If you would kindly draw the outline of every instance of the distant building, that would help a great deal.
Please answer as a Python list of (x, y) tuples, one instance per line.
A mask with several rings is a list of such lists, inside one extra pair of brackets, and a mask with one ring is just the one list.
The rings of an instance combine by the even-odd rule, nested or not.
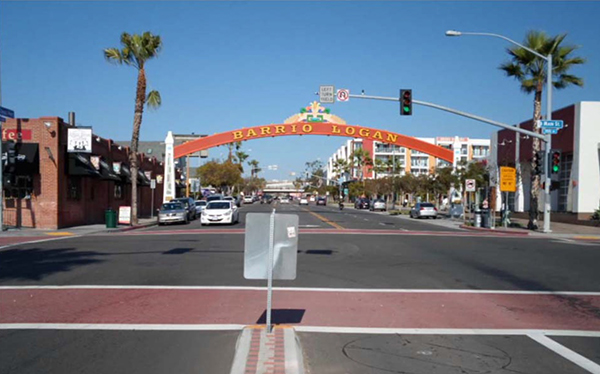
[[(376, 173), (372, 168), (365, 168), (364, 178), (370, 179), (396, 175), (400, 176), (410, 173), (414, 175), (433, 174), (436, 168), (446, 166), (453, 166), (447, 162), (421, 152), (398, 146), (377, 141), (358, 138), (346, 141), (328, 160), (327, 167), (327, 176), (329, 184), (341, 177), (343, 181), (360, 178), (360, 171), (355, 168), (341, 176), (336, 175), (335, 164), (336, 160), (341, 159), (347, 162), (350, 160), (353, 150), (361, 148), (368, 150), (374, 162), (379, 159), (385, 163), (390, 159), (394, 159), (399, 170), (393, 171)], [(449, 149), (457, 146), (460, 150), (458, 161), (482, 160), (488, 157), (490, 150), (490, 139), (476, 139), (456, 137), (418, 138), (417, 139)]]

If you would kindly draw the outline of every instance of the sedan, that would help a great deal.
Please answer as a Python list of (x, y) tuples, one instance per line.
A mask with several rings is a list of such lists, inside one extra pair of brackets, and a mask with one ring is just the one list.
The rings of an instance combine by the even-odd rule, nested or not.
[(237, 207), (233, 202), (225, 200), (218, 201), (212, 201), (208, 203), (201, 217), (201, 225), (215, 224), (218, 223), (227, 224), (231, 224), (239, 222), (239, 211)]
[(376, 199), (371, 205), (370, 210), (373, 211), (378, 210), (385, 211), (386, 209), (386, 205), (385, 201), (381, 199)]
[(437, 217), (437, 210), (432, 203), (418, 203), (410, 210), (410, 218), (420, 218), (424, 217), (436, 219)]
[(244, 204), (251, 204), (255, 201), (253, 197), (254, 196), (245, 196), (243, 200)]
[(325, 197), (319, 197), (316, 202), (316, 205), (321, 205), (326, 206), (327, 202)]
[(360, 198), (355, 201), (355, 206), (354, 204), (355, 209), (369, 209), (370, 207), (370, 203), (368, 199), (364, 198)]
[(283, 204), (289, 204), (290, 202), (289, 198), (285, 197), (284, 197), (280, 199), (280, 203)]
[(207, 204), (207, 202), (203, 200), (200, 200), (195, 202), (196, 212), (198, 217), (201, 216), (201, 215), (205, 208)]
[(188, 223), (188, 213), (183, 204), (176, 202), (171, 202), (161, 205), (163, 206), (159, 209), (158, 218), (158, 225), (176, 222)]
[(307, 198), (304, 197), (300, 199), (299, 204), (300, 205), (309, 205)]

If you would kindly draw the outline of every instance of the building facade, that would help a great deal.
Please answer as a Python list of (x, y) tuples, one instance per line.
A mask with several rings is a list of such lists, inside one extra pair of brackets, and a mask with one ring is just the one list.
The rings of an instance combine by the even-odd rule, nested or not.
[[(421, 152), (402, 147), (373, 140), (356, 138), (345, 142), (328, 160), (327, 167), (328, 184), (333, 184), (340, 179), (344, 181), (360, 178), (361, 170), (351, 166), (349, 171), (339, 175), (336, 161), (340, 160), (349, 165), (353, 151), (362, 148), (368, 152), (374, 164), (386, 164), (393, 166), (387, 170), (377, 173), (376, 168), (368, 167), (362, 171), (363, 177), (368, 179), (385, 177), (393, 175), (401, 176), (409, 173), (414, 175), (433, 174), (438, 167), (452, 166), (452, 164)], [(488, 157), (490, 150), (490, 139), (474, 139), (456, 136), (454, 137), (418, 138), (417, 139), (449, 149), (460, 150), (455, 152), (458, 164), (462, 161), (482, 160)]]
[[(139, 174), (132, 177), (129, 165), (129, 148), (115, 143), (111, 140), (92, 135), (91, 153), (67, 153), (68, 129), (75, 127), (58, 117), (42, 117), (35, 119), (9, 119), (2, 126), (3, 191), (4, 217), (4, 227), (28, 227), (50, 229), (105, 222), (105, 210), (110, 208), (118, 212), (119, 206), (131, 206), (131, 180), (135, 177), (138, 183), (138, 217), (150, 217), (152, 208), (157, 209), (162, 202), (163, 165), (155, 158), (142, 153), (138, 155)], [(157, 181), (153, 202), (150, 184), (151, 178)]]
[[(552, 137), (552, 149), (558, 149), (562, 151), (561, 163), (559, 173), (551, 175), (554, 181), (558, 183), (559, 188), (551, 192), (551, 203), (552, 211), (571, 214), (577, 219), (583, 220), (588, 219), (593, 212), (600, 207), (600, 102), (579, 102), (553, 112), (552, 119), (564, 120), (564, 128)], [(517, 212), (528, 211), (530, 206), (531, 166), (533, 155), (533, 140), (528, 136), (521, 135), (509, 130), (501, 130), (496, 133), (492, 142), (494, 158), (498, 166), (512, 166), (517, 168), (517, 192), (509, 193), (508, 200), (510, 209)], [(518, 124), (521, 129), (533, 130), (533, 121), (529, 120)], [(541, 193), (539, 200), (539, 211), (543, 207), (545, 194)]]

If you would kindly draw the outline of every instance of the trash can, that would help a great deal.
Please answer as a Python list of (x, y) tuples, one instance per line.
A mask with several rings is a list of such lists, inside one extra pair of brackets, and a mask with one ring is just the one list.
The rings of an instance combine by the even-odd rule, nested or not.
[(481, 227), (482, 225), (482, 212), (478, 209), (477, 208), (474, 212), (474, 227)]
[(110, 208), (105, 211), (105, 220), (106, 228), (116, 228), (117, 226), (117, 212)]
[(490, 228), (490, 218), (489, 213), (490, 215), (490, 210), (488, 209), (482, 209), (481, 212), (481, 227), (488, 228)]

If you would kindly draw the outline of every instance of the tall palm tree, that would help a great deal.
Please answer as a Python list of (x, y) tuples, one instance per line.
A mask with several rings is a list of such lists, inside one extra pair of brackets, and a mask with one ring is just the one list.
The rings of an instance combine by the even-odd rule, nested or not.
[(351, 157), (350, 157), (352, 165), (358, 169), (360, 177), (359, 178), (362, 182), (364, 178), (364, 169), (369, 166), (373, 166), (373, 161), (371, 158), (369, 151), (362, 148), (358, 148), (352, 152)]
[(131, 147), (129, 156), (130, 162), (130, 168), (132, 176), (131, 221), (134, 225), (138, 223), (137, 210), (137, 179), (139, 167), (137, 158), (139, 137), (145, 103), (149, 108), (158, 108), (161, 104), (161, 97), (158, 91), (153, 90), (146, 94), (147, 83), (145, 71), (145, 65), (147, 61), (157, 56), (162, 48), (162, 42), (160, 36), (145, 31), (142, 35), (123, 33), (120, 40), (123, 49), (113, 48), (104, 49), (104, 56), (106, 60), (112, 63), (131, 66), (135, 67), (138, 71)]
[[(572, 85), (583, 86), (583, 79), (567, 72), (571, 67), (585, 63), (585, 59), (571, 55), (579, 46), (567, 45), (560, 45), (566, 37), (566, 33), (552, 37), (540, 31), (530, 31), (522, 44), (544, 56), (552, 55), (552, 82), (554, 89), (562, 89)], [(515, 78), (519, 83), (522, 91), (529, 94), (534, 93), (533, 125), (535, 133), (541, 132), (536, 122), (541, 119), (541, 107), (542, 93), (546, 80), (547, 68), (545, 60), (520, 47), (506, 49), (512, 60), (500, 65), (499, 69), (505, 72), (507, 76)], [(538, 209), (538, 203), (540, 180), (538, 175), (531, 175), (531, 196), (528, 229), (537, 229)], [(540, 142), (539, 138), (534, 138), (532, 152), (532, 171), (533, 169), (533, 155), (540, 150)]]
[(339, 179), (342, 177), (342, 174), (347, 173), (349, 170), (348, 162), (345, 159), (339, 158), (333, 162), (333, 171), (336, 177)]
[(258, 175), (258, 171), (259, 172), (263, 169), (261, 169), (258, 167), (259, 163), (257, 160), (252, 160), (248, 162), (248, 164), (251, 168), (251, 177), (254, 177)]

